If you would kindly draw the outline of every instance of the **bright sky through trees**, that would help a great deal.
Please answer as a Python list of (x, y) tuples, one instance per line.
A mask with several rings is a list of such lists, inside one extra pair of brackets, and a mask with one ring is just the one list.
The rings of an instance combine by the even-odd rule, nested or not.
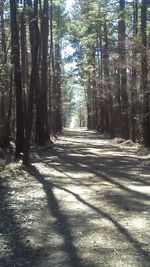
[(69, 10), (72, 6), (74, 2), (74, 0), (67, 0), (66, 3), (66, 10), (69, 11)]
[(78, 116), (87, 113), (85, 120), (88, 129), (106, 133), (110, 138), (119, 137), (127, 140), (131, 138), (134, 143), (138, 141), (150, 148), (150, 72), (149, 68), (150, 56), (149, 28), (150, 22), (148, 0), (119, 0), (115, 1), (85, 0), (43, 0), (39, 1), (5, 0), (0, 0), (0, 146), (9, 147), (11, 139), (16, 145), (16, 156), (24, 155), (26, 159), (24, 164), (29, 165), (30, 144), (41, 145), (47, 144), (51, 136), (61, 131), (63, 127), (69, 125), (71, 116), (76, 112)]
[[(65, 41), (65, 44), (63, 49), (62, 50), (62, 57), (63, 59), (70, 55), (72, 55), (74, 53), (74, 49), (73, 48), (70, 44), (69, 42)], [(75, 1), (73, 0), (67, 0), (66, 3), (66, 11), (69, 12), (71, 8)], [(75, 63), (67, 63), (69, 64), (65, 64), (65, 69), (68, 70), (69, 70), (75, 67)]]

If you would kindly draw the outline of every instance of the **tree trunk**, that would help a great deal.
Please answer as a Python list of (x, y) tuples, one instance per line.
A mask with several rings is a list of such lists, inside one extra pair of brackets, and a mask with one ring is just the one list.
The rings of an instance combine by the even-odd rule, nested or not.
[(133, 43), (134, 41), (133, 45), (132, 62), (133, 62), (132, 71), (131, 91), (131, 138), (134, 143), (136, 140), (136, 119), (135, 119), (137, 107), (137, 91), (136, 86), (137, 80), (136, 82), (137, 74), (136, 68), (137, 54), (137, 50), (135, 40), (136, 36), (137, 38), (138, 30), (138, 0), (134, 0), (133, 5)]
[(43, 132), (41, 138), (40, 136), (39, 143), (42, 145), (44, 145), (46, 140), (47, 142), (50, 138), (49, 134), (48, 119), (48, 111), (47, 107), (48, 107), (47, 101), (48, 91), (48, 37), (49, 33), (48, 20), (48, 11), (49, 9), (48, 0), (44, 0), (42, 13), (41, 24), (41, 54), (42, 58), (41, 73), (41, 96), (42, 114), (42, 118), (43, 124), (42, 128), (44, 132)]
[(109, 57), (108, 50), (109, 46), (108, 41), (108, 35), (107, 24), (105, 20), (104, 27), (104, 37), (105, 41), (104, 54), (104, 78), (106, 86), (106, 105), (108, 120), (108, 132), (111, 138), (115, 137), (114, 136), (114, 129), (113, 116), (112, 99), (112, 95), (110, 85), (110, 79), (109, 62)]
[(141, 69), (142, 70), (141, 77), (141, 88), (143, 92), (143, 130), (144, 142), (145, 146), (146, 146), (150, 147), (150, 104), (150, 99), (149, 101), (150, 95), (148, 85), (148, 68), (147, 49), (147, 35), (146, 31), (147, 23), (147, 14), (148, 0), (142, 0), (141, 13), (141, 27), (142, 45), (142, 50)]
[(52, 134), (55, 135), (56, 133), (56, 78), (55, 67), (54, 50), (54, 42), (53, 25), (53, 0), (51, 0), (50, 3), (51, 3), (50, 10), (50, 34), (51, 38), (50, 42), (50, 46), (51, 64), (51, 99), (51, 121), (52, 125), (51, 126)]
[(10, 7), (11, 27), (11, 44), (12, 58), (12, 62), (14, 66), (14, 76), (16, 92), (16, 151), (15, 153), (16, 157), (19, 157), (21, 152), (23, 152), (24, 134), (24, 127), (23, 116), (22, 89), (21, 74), (20, 59), (20, 55), (19, 36), (19, 30), (17, 18), (17, 1), (15, 0), (10, 0)]
[(61, 86), (61, 73), (60, 60), (61, 62), (60, 48), (59, 41), (58, 41), (55, 46), (55, 65), (56, 81), (56, 111), (55, 110), (56, 114), (56, 133), (57, 133), (61, 132), (62, 128), (62, 105)]
[(127, 82), (126, 63), (126, 34), (125, 15), (125, 0), (119, 0), (120, 10), (119, 20), (118, 25), (118, 30), (119, 54), (119, 65), (120, 65), (119, 69), (120, 83), (121, 103), (121, 137), (127, 139), (129, 138), (129, 130), (128, 111), (128, 103), (127, 86)]
[(32, 7), (32, 1), (28, 0), (27, 4), (31, 9), (29, 15), (29, 25), (30, 41), (31, 47), (32, 65), (30, 81), (30, 86), (28, 98), (28, 106), (27, 123), (27, 127), (25, 145), (23, 163), (28, 166), (30, 159), (30, 147), (32, 130), (33, 118), (33, 98), (35, 93), (35, 89), (38, 85), (37, 83), (39, 79), (38, 78), (39, 69), (38, 69), (39, 41), (39, 33), (37, 13), (38, 11), (38, 0), (34, 0), (34, 7)]

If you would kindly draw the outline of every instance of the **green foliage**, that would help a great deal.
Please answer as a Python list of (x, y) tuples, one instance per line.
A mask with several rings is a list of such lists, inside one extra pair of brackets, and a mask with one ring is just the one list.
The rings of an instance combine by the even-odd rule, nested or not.
[(0, 64), (0, 77), (1, 79), (5, 79), (8, 78), (8, 74), (9, 74), (12, 67), (12, 64), (8, 63), (4, 64)]
[(75, 94), (73, 85), (72, 76), (70, 76), (69, 74), (65, 76), (63, 80), (63, 92), (62, 90), (63, 98), (63, 113), (70, 117), (72, 116), (75, 110), (76, 106), (75, 99), (75, 95), (73, 94)]
[(10, 175), (10, 170), (11, 172), (10, 166), (7, 161), (3, 161), (0, 165), (0, 170), (1, 174), (6, 176)]

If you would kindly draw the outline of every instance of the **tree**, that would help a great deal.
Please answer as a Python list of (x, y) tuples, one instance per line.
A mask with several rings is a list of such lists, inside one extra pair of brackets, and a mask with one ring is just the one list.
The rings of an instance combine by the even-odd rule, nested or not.
[(17, 13), (17, 2), (16, 0), (12, 0), (11, 2), (10, 0), (11, 29), (11, 44), (12, 58), (12, 62), (14, 66), (14, 77), (16, 93), (16, 151), (15, 153), (16, 157), (19, 157), (21, 152), (23, 152), (24, 136), (24, 127), (23, 114), (22, 95), (22, 79), (21, 75), (20, 58), (20, 50), (19, 35), (19, 31)]
[(129, 137), (129, 130), (128, 111), (128, 103), (127, 86), (127, 82), (126, 63), (126, 34), (125, 15), (125, 0), (119, 0), (120, 11), (118, 25), (118, 42), (119, 60), (120, 69), (119, 67), (120, 88), (120, 93), (121, 113), (121, 137), (128, 139)]
[[(64, 7), (66, 0), (32, 0), (20, 1), (16, 0), (8, 1), (0, 1), (0, 85), (1, 89), (0, 94), (0, 145), (8, 146), (11, 137), (16, 144), (16, 156), (24, 155), (23, 160), (25, 164), (29, 163), (30, 148), (32, 144), (45, 145), (50, 139), (51, 135), (55, 135), (62, 130), (62, 118), (65, 122), (66, 115), (61, 112), (68, 112), (69, 119), (75, 112), (81, 119), (85, 110), (82, 106), (83, 101), (76, 101), (78, 105), (70, 98), (74, 95), (80, 95), (84, 87), (84, 102), (83, 107), (87, 106), (87, 129), (99, 131), (110, 137), (119, 136), (125, 139), (131, 138), (133, 142), (137, 141), (144, 142), (145, 146), (150, 146), (150, 119), (149, 64), (149, 18), (148, 14), (149, 0), (131, 1), (120, 0), (116, 2), (99, 0), (89, 1), (81, 0), (75, 1), (71, 16), (67, 14)], [(73, 53), (70, 58), (74, 66), (70, 74), (63, 65), (67, 62), (63, 54), (66, 40), (73, 48)]]
[(144, 144), (149, 147), (150, 147), (150, 100), (149, 102), (150, 95), (148, 83), (148, 68), (147, 49), (147, 15), (148, 1), (146, 0), (142, 0), (141, 13), (141, 36), (142, 52), (141, 57), (142, 55), (141, 64), (141, 89), (143, 93), (143, 126)]
[(39, 81), (38, 76), (38, 70), (39, 72), (38, 66), (39, 44), (39, 37), (38, 18), (37, 14), (38, 10), (38, 0), (34, 0), (34, 3), (32, 7), (32, 1), (28, 0), (27, 4), (30, 9), (29, 10), (29, 29), (30, 39), (31, 49), (32, 65), (30, 81), (30, 87), (28, 97), (27, 124), (26, 137), (25, 141), (24, 154), (23, 163), (26, 165), (30, 164), (29, 163), (30, 157), (30, 149), (31, 137), (33, 122), (33, 106), (34, 94), (36, 93), (35, 89), (37, 85), (38, 86), (37, 82)]
[(133, 43), (132, 60), (132, 70), (131, 87), (131, 138), (134, 143), (136, 140), (136, 128), (137, 128), (135, 116), (136, 116), (137, 110), (138, 98), (137, 93), (137, 71), (136, 67), (137, 57), (137, 51), (138, 51), (136, 43), (137, 42), (138, 32), (138, 0), (134, 0), (133, 3)]
[[(1, 82), (0, 87), (1, 85), (0, 105), (0, 128), (1, 132), (0, 137), (0, 145), (6, 147), (10, 146), (9, 145), (10, 137), (10, 128), (11, 108), (12, 92), (11, 88), (12, 88), (10, 85), (10, 90), (7, 88), (9, 87), (9, 83), (7, 77), (8, 76), (10, 76), (10, 72), (8, 62), (8, 55), (6, 40), (6, 32), (4, 16), (4, 11), (5, 5), (4, 1), (0, 0), (0, 14), (1, 42), (1, 67), (0, 72)], [(9, 98), (5, 96), (8, 94), (8, 89), (9, 91)], [(6, 117), (7, 109), (8, 110), (8, 114)]]
[[(39, 138), (38, 142), (40, 145), (44, 145), (46, 141), (50, 140), (49, 139), (49, 135), (48, 116), (48, 106), (47, 102), (48, 92), (48, 37), (49, 33), (48, 18), (48, 11), (49, 9), (48, 0), (44, 0), (42, 9), (41, 12), (41, 75), (40, 80), (41, 78), (40, 91), (40, 99), (39, 97), (40, 103), (39, 102), (40, 108), (40, 125), (38, 125), (39, 127)], [(40, 4), (41, 5), (42, 7), (42, 4)]]

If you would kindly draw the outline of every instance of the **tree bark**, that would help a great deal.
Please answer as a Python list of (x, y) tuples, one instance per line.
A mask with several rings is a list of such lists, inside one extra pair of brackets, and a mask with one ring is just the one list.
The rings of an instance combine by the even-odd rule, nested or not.
[(121, 106), (121, 137), (127, 139), (129, 138), (129, 129), (128, 110), (128, 104), (127, 85), (127, 81), (126, 62), (126, 33), (125, 14), (125, 0), (119, 0), (120, 12), (118, 26), (118, 40), (119, 46), (118, 44), (119, 52), (119, 66), (120, 64), (119, 71), (120, 80)]
[(39, 44), (39, 37), (38, 18), (37, 16), (38, 12), (38, 0), (34, 0), (34, 5), (32, 8), (32, 1), (28, 0), (27, 4), (31, 9), (29, 15), (29, 27), (30, 41), (31, 47), (32, 65), (30, 81), (30, 86), (28, 98), (28, 106), (27, 123), (27, 127), (25, 145), (23, 161), (24, 165), (28, 165), (30, 161), (30, 147), (32, 130), (33, 118), (33, 104), (34, 96), (38, 80), (39, 69), (38, 66)]
[(137, 90), (136, 85), (137, 87), (137, 80), (136, 82), (137, 76), (136, 65), (137, 57), (137, 53), (136, 42), (135, 38), (137, 37), (138, 31), (138, 0), (134, 0), (133, 5), (133, 46), (132, 61), (133, 65), (132, 68), (132, 72), (131, 89), (131, 138), (134, 143), (136, 140), (136, 119), (135, 119), (137, 107)]
[(19, 30), (17, 16), (17, 1), (15, 0), (10, 0), (10, 7), (11, 27), (11, 44), (12, 58), (12, 62), (14, 66), (14, 76), (16, 92), (16, 148), (15, 157), (19, 157), (21, 152), (23, 152), (24, 136), (24, 127), (23, 116), (22, 87), (21, 75), (20, 58), (20, 54), (19, 35)]
[(107, 24), (105, 20), (104, 27), (104, 37), (105, 41), (104, 54), (104, 76), (106, 87), (106, 106), (108, 123), (108, 129), (107, 129), (110, 136), (112, 139), (114, 136), (114, 129), (113, 116), (112, 99), (112, 95), (110, 85), (110, 79), (109, 62), (109, 55), (108, 50), (109, 46), (108, 41), (108, 35)]
[(146, 146), (150, 147), (150, 99), (149, 101), (150, 95), (148, 85), (148, 68), (147, 49), (147, 35), (146, 31), (147, 23), (147, 14), (148, 0), (142, 0), (141, 13), (141, 30), (142, 46), (142, 50), (141, 69), (142, 73), (141, 74), (141, 89), (143, 93), (143, 130), (144, 142), (145, 146)]
[(49, 134), (48, 117), (48, 105), (47, 101), (48, 91), (48, 41), (49, 29), (48, 22), (49, 24), (48, 17), (48, 11), (49, 9), (48, 0), (44, 0), (42, 13), (41, 24), (41, 55), (42, 59), (41, 66), (41, 101), (42, 99), (41, 104), (42, 118), (41, 118), (43, 122), (42, 128), (43, 132), (39, 138), (39, 143), (42, 145), (44, 145), (46, 141), (48, 141), (50, 138)]

